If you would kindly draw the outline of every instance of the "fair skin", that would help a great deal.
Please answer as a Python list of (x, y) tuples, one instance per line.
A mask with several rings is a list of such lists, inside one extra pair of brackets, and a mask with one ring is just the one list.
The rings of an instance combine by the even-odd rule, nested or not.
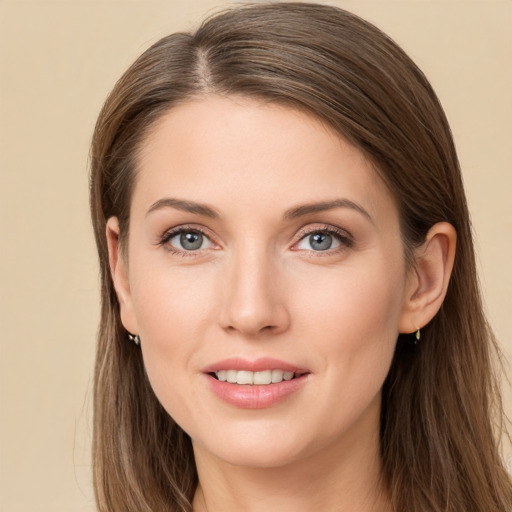
[[(389, 499), (380, 479), (379, 426), (381, 388), (389, 369), (398, 333), (411, 333), (433, 318), (444, 298), (454, 257), (455, 233), (451, 226), (442, 222), (431, 229), (424, 245), (415, 250), (416, 266), (407, 269), (394, 199), (361, 153), (312, 117), (289, 108), (238, 97), (205, 96), (177, 106), (163, 116), (143, 143), (130, 211), (130, 230), (127, 248), (119, 249), (119, 227), (115, 217), (108, 220), (107, 230), (111, 267), (125, 329), (140, 335), (142, 355), (152, 387), (163, 406), (192, 439), (200, 483), (194, 501), (194, 511), (324, 511), (381, 512), (390, 510)], [(277, 381), (284, 379), (284, 371), (295, 371), (292, 381), (248, 384), (221, 382), (219, 370), (259, 370), (263, 379), (278, 369)], [(236, 378), (257, 378), (250, 372)]]

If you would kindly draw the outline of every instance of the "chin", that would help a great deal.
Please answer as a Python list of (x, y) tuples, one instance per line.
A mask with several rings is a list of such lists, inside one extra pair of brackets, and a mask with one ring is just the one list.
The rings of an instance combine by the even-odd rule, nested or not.
[(259, 446), (232, 446), (224, 450), (220, 450), (216, 449), (212, 454), (218, 459), (223, 461), (228, 464), (248, 468), (261, 469), (280, 468), (296, 462), (300, 457), (296, 452), (292, 453), (267, 449), (263, 449)]
[(231, 465), (256, 468), (277, 468), (291, 464), (310, 454), (315, 449), (297, 431), (295, 435), (287, 429), (271, 428), (269, 424), (266, 429), (255, 425), (235, 432), (230, 429), (223, 431), (223, 435), (211, 436), (211, 441), (193, 441), (194, 450), (197, 456), (204, 452)]

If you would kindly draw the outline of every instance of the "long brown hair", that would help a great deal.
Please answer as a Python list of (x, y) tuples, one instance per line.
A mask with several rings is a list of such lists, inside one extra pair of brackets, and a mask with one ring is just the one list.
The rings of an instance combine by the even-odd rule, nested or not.
[(428, 511), (445, 512), (509, 512), (512, 508), (512, 486), (497, 449), (502, 410), (492, 363), (498, 348), (482, 311), (469, 217), (458, 162), (448, 123), (438, 99), (421, 71), (389, 37), (357, 16), (333, 7), (301, 3), (276, 3), (236, 8), (209, 19), (193, 34), (178, 33), (163, 38), (146, 51), (121, 78), (106, 101), (96, 125), (91, 152), (91, 208), (101, 268), (102, 311), (95, 374), (94, 407), (94, 483), (100, 512), (190, 511), (197, 478), (190, 439), (158, 403), (147, 380), (140, 351), (129, 341), (119, 317), (119, 307), (109, 270), (105, 231), (106, 220), (113, 215), (119, 217), (122, 241), (128, 236), (131, 189), (139, 148), (157, 119), (178, 103), (203, 94), (241, 95), (262, 98), (308, 112), (325, 122), (364, 153), (392, 191), (399, 208), (404, 249), (409, 257), (433, 224), (445, 220), (455, 227), (458, 237), (456, 261), (446, 298), (437, 316), (424, 328), (420, 345), (412, 351), (410, 340), (400, 335), (391, 369), (383, 388), (381, 423), (381, 452), (385, 477), (396, 512)]

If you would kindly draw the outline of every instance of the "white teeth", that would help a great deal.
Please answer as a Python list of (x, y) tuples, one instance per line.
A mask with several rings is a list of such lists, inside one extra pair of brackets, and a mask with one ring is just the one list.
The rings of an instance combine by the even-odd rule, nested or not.
[(262, 371), (256, 372), (254, 374), (253, 383), (257, 385), (267, 385), (271, 383), (272, 381), (272, 374), (271, 370), (264, 370), (266, 371)]
[(238, 371), (237, 374), (237, 384), (253, 384), (254, 377), (254, 373), (250, 371)]
[(239, 371), (235, 370), (222, 370), (215, 372), (216, 375), (219, 381), (226, 381), (229, 383), (235, 383), (241, 385), (267, 385), (273, 383), (279, 383), (284, 380), (289, 381), (295, 376), (294, 372), (275, 369), (273, 370), (267, 370), (254, 372), (242, 370)]
[(271, 382), (274, 383), (278, 383), (282, 381), (284, 372), (283, 370), (272, 370), (271, 378)]

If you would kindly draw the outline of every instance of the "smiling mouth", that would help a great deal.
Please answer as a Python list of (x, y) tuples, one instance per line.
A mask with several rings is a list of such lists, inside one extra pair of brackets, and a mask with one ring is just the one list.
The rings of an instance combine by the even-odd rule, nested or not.
[(285, 381), (290, 381), (308, 373), (309, 372), (295, 372), (282, 370), (278, 369), (258, 371), (252, 372), (254, 371), (228, 369), (209, 373), (211, 376), (220, 381), (240, 385), (265, 385), (276, 384)]

